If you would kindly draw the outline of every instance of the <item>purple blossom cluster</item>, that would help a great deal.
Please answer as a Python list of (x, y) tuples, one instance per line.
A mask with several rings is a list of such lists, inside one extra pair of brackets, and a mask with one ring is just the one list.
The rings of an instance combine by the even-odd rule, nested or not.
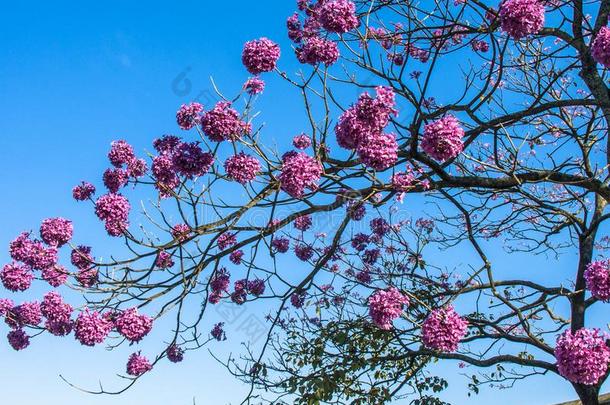
[(302, 198), (306, 189), (317, 190), (317, 185), (322, 173), (322, 165), (314, 158), (303, 152), (296, 152), (292, 151), (285, 154), (282, 159), (283, 163), (279, 178), (281, 189), (290, 195), (295, 198)]
[(307, 231), (312, 225), (312, 217), (308, 214), (297, 217), (294, 222), (294, 227), (299, 230), (302, 231)]
[(223, 328), (224, 324), (224, 323), (221, 322), (214, 325), (213, 329), (211, 330), (211, 334), (214, 339), (218, 341), (221, 341), (226, 340), (226, 335)]
[(43, 316), (47, 319), (45, 326), (50, 333), (57, 336), (64, 336), (70, 333), (73, 327), (73, 323), (71, 317), (73, 309), (71, 305), (63, 301), (63, 299), (59, 293), (55, 291), (52, 291), (44, 295), (40, 308)]
[(43, 221), (40, 228), (40, 234), (43, 241), (47, 244), (51, 246), (61, 247), (71, 239), (73, 235), (73, 226), (71, 221), (63, 218), (48, 218)]
[(453, 115), (448, 115), (438, 120), (424, 126), (424, 133), (421, 142), (421, 146), (424, 151), (433, 158), (439, 161), (444, 161), (457, 157), (462, 151), (464, 146), (462, 139), (464, 135), (464, 131), (459, 122)]
[(591, 45), (591, 53), (594, 59), (603, 66), (610, 69), (610, 27), (604, 25), (599, 31), (595, 37)]
[(59, 264), (54, 265), (42, 270), (41, 275), (42, 279), (46, 281), (50, 285), (53, 287), (58, 287), (66, 282), (68, 277), (68, 272), (65, 267)]
[(209, 302), (215, 304), (219, 302), (222, 294), (228, 291), (230, 283), (230, 275), (226, 269), (222, 268), (216, 272), (210, 281), (210, 284), (209, 284), (211, 291), (209, 295)]
[(217, 242), (219, 249), (224, 250), (236, 244), (237, 240), (235, 234), (227, 231), (228, 232), (223, 232), (218, 238)]
[(173, 363), (177, 363), (183, 361), (184, 357), (184, 350), (177, 345), (176, 344), (172, 344), (167, 348), (166, 353), (167, 357), (169, 361)]
[(302, 44), (296, 50), (296, 56), (300, 63), (313, 65), (317, 65), (321, 63), (327, 66), (334, 64), (338, 59), (340, 55), (338, 47), (336, 43), (330, 40), (318, 36), (314, 36), (303, 40)]
[(468, 322), (457, 314), (452, 306), (436, 309), (431, 312), (422, 325), (422, 341), (427, 348), (443, 352), (453, 352), (457, 350), (460, 340), (466, 335)]
[(394, 134), (384, 134), (382, 130), (389, 124), (390, 116), (396, 113), (395, 106), (395, 94), (391, 88), (381, 86), (376, 88), (376, 97), (372, 98), (368, 93), (361, 94), (357, 102), (342, 114), (335, 128), (338, 144), (345, 149), (355, 149), (364, 164), (376, 170), (384, 170), (393, 165), (397, 158), (398, 145)]
[(220, 142), (227, 140), (232, 142), (241, 138), (242, 136), (251, 132), (251, 125), (243, 121), (237, 111), (231, 107), (231, 102), (220, 101), (216, 104), (213, 109), (205, 112), (201, 118), (201, 123), (203, 131), (211, 141)]
[(284, 237), (274, 237), (272, 241), (272, 246), (276, 252), (281, 253), (285, 253), (289, 250), (290, 243), (289, 239), (288, 239)]
[(155, 266), (159, 268), (164, 269), (171, 268), (174, 264), (174, 262), (171, 254), (165, 251), (160, 251), (157, 256), (155, 262)]
[(14, 262), (4, 266), (0, 272), (0, 279), (4, 287), (9, 290), (14, 292), (27, 290), (31, 285), (34, 275), (31, 268), (27, 265)]
[(252, 74), (257, 75), (264, 72), (269, 72), (275, 69), (278, 60), (280, 56), (280, 47), (275, 43), (267, 38), (263, 37), (259, 39), (246, 42), (243, 49), (242, 56), (242, 62), (248, 71)]
[(181, 182), (180, 175), (189, 180), (201, 176), (209, 171), (214, 162), (214, 157), (212, 153), (203, 150), (198, 142), (183, 142), (177, 137), (170, 135), (166, 135), (159, 139), (155, 140), (154, 147), (160, 154), (154, 157), (153, 156), (152, 171), (156, 186), (159, 191), (161, 197), (166, 197), (172, 195), (173, 190), (177, 188)]
[(114, 320), (114, 325), (119, 333), (124, 337), (131, 342), (138, 342), (149, 333), (152, 328), (153, 322), (152, 318), (142, 314), (139, 314), (137, 308), (130, 308), (119, 313)]
[(8, 333), (7, 337), (9, 343), (14, 350), (19, 351), (24, 349), (28, 347), (30, 342), (29, 341), (29, 336), (21, 329), (16, 329), (18, 330), (13, 330)]
[(83, 201), (89, 199), (94, 194), (96, 190), (94, 185), (90, 183), (84, 181), (78, 185), (73, 188), (72, 193), (74, 199), (78, 201)]
[(607, 345), (606, 342), (609, 337), (596, 329), (590, 329), (582, 328), (574, 332), (567, 330), (558, 337), (555, 350), (555, 355), (559, 372), (566, 379), (576, 384), (593, 385), (597, 384), (602, 377), (606, 374), (610, 360), (610, 349)]
[(34, 269), (41, 270), (54, 265), (57, 263), (57, 248), (53, 246), (47, 247), (40, 240), (32, 240), (29, 233), (23, 232), (9, 244), (9, 253), (14, 260), (24, 263)]
[(74, 326), (74, 337), (83, 345), (88, 346), (92, 346), (103, 343), (105, 339), (113, 328), (113, 323), (109, 316), (102, 315), (96, 311), (90, 311), (88, 307), (84, 311), (80, 312), (76, 319)]
[(127, 374), (133, 376), (138, 377), (151, 370), (153, 367), (149, 360), (138, 352), (130, 355), (127, 364), (126, 368)]
[(298, 135), (293, 138), (293, 146), (297, 149), (302, 150), (306, 149), (310, 146), (311, 146), (312, 142), (311, 138), (304, 133)]
[(224, 166), (226, 173), (229, 178), (242, 184), (248, 183), (255, 179), (257, 174), (261, 169), (261, 164), (255, 157), (248, 155), (243, 152), (241, 152), (229, 158), (225, 161)]
[(248, 94), (253, 96), (254, 95), (260, 94), (264, 91), (265, 87), (265, 82), (261, 79), (258, 77), (251, 77), (244, 83), (243, 88)]
[(198, 124), (200, 119), (200, 115), (203, 111), (203, 106), (199, 103), (193, 102), (187, 105), (182, 104), (176, 114), (176, 119), (178, 124), (181, 129), (186, 130), (190, 130)]
[(136, 178), (144, 176), (148, 169), (146, 162), (142, 159), (138, 159), (134, 153), (133, 147), (124, 140), (112, 141), (108, 157), (110, 162), (114, 168), (110, 168), (105, 171), (103, 175), (103, 180), (104, 184), (111, 193), (116, 193), (128, 183), (130, 177)]
[(584, 274), (587, 289), (591, 292), (594, 297), (602, 301), (610, 302), (610, 260), (601, 260), (590, 263), (587, 267)]
[(95, 212), (100, 220), (104, 221), (107, 233), (111, 236), (121, 236), (125, 230), (126, 231), (129, 225), (128, 219), (130, 208), (129, 200), (120, 194), (109, 193), (98, 198), (95, 205)]
[(369, 309), (369, 314), (376, 326), (384, 330), (390, 330), (393, 326), (392, 322), (401, 315), (403, 308), (409, 305), (409, 300), (407, 296), (402, 293), (395, 287), (391, 287), (386, 290), (379, 290), (372, 294), (368, 299)]
[(501, 29), (514, 39), (518, 40), (529, 35), (536, 34), (543, 28), (545, 20), (545, 10), (543, 2), (539, 0), (505, 0), (501, 5), (499, 12)]
[(356, 15), (356, 8), (354, 2), (347, 0), (331, 0), (322, 2), (319, 11), (318, 21), (325, 30), (336, 33), (345, 33), (358, 27), (359, 21)]

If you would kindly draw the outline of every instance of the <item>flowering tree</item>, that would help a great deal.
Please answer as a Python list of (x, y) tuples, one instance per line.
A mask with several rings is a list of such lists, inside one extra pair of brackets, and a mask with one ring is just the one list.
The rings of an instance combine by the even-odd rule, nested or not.
[[(607, 334), (586, 315), (590, 308), (610, 300), (610, 262), (601, 256), (609, 241), (602, 231), (609, 216), (610, 94), (605, 82), (610, 62), (610, 0), (506, 0), (499, 4), (478, 0), (397, 1), (298, 0), (294, 15), (287, 19), (288, 35), (302, 69), (292, 74), (281, 69), (280, 47), (267, 37), (245, 43), (241, 60), (251, 76), (239, 94), (206, 107), (194, 102), (180, 107), (176, 115), (182, 136), (167, 135), (153, 141), (154, 154), (142, 159), (125, 140), (114, 141), (108, 154), (111, 167), (102, 174), (105, 191), (85, 181), (73, 189), (74, 199), (90, 204), (110, 236), (123, 239), (125, 251), (102, 261), (98, 250), (72, 240), (73, 222), (62, 218), (46, 219), (37, 235), (26, 231), (10, 243), (12, 262), (3, 267), (0, 278), (5, 288), (16, 293), (27, 290), (36, 278), (54, 287), (37, 302), (0, 301), (0, 312), (10, 329), (7, 342), (16, 350), (26, 349), (32, 337), (47, 333), (58, 336), (72, 335), (81, 344), (94, 347), (115, 336), (112, 346), (142, 341), (162, 316), (176, 320), (156, 354), (136, 351), (125, 361), (132, 383), (165, 360), (180, 362), (187, 351), (226, 338), (222, 324), (206, 325), (208, 309), (224, 300), (241, 306), (264, 300), (268, 308), (268, 334), (261, 348), (248, 347), (241, 359), (226, 362), (230, 371), (251, 385), (250, 397), (298, 403), (381, 403), (406, 396), (418, 404), (442, 403), (433, 396), (448, 383), (427, 370), (431, 362), (454, 360), (482, 370), (469, 383), (473, 392), (487, 382), (508, 386), (530, 375), (556, 373), (568, 380), (584, 404), (595, 404), (610, 361)], [(294, 128), (293, 149), (277, 151), (268, 146), (272, 140), (257, 121), (256, 100), (264, 91), (264, 76), (274, 72), (301, 94), (309, 128)], [(504, 261), (538, 253), (579, 256), (570, 275), (553, 273), (544, 280), (508, 273), (487, 252), (504, 248)], [(141, 206), (144, 222), (129, 225), (133, 188), (147, 191), (153, 202)], [(86, 302), (76, 309), (64, 302), (60, 290), (64, 286), (83, 290)], [(471, 263), (456, 265), (454, 250), (476, 253)], [(60, 264), (60, 250), (70, 252), (71, 267)], [(359, 98), (349, 97), (347, 89), (358, 89)], [(300, 271), (291, 271), (295, 260), (303, 264)], [(422, 210), (411, 219), (406, 210)], [(284, 48), (281, 59), (293, 57)]]

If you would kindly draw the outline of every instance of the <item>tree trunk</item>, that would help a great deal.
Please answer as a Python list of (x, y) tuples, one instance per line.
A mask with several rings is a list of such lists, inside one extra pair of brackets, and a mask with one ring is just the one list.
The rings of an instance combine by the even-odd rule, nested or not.
[(574, 384), (574, 387), (583, 405), (599, 405), (599, 389), (600, 389), (599, 385), (593, 386), (589, 386), (578, 384)]

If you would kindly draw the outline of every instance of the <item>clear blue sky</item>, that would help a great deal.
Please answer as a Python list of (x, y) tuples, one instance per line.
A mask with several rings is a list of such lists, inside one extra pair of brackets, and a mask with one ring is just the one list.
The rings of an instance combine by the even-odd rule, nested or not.
[[(70, 188), (82, 179), (98, 180), (106, 165), (105, 155), (112, 139), (127, 139), (141, 152), (150, 147), (152, 139), (164, 133), (177, 131), (174, 113), (180, 104), (198, 96), (205, 104), (211, 92), (208, 79), (211, 75), (223, 89), (235, 90), (248, 77), (239, 60), (243, 41), (266, 35), (283, 46), (282, 66), (290, 71), (296, 66), (285, 32), (284, 20), (295, 9), (292, 1), (279, 0), (260, 2), (237, 0), (230, 2), (136, 2), (132, 1), (80, 2), (5, 2), (0, 18), (0, 179), (3, 197), (0, 201), (0, 246), (5, 246), (23, 229), (36, 229), (41, 220), (50, 216), (70, 216), (77, 224), (76, 238), (95, 244), (101, 237), (100, 226), (89, 210), (72, 202)], [(176, 366), (164, 363), (120, 398), (87, 395), (70, 388), (59, 379), (59, 373), (82, 387), (95, 389), (99, 379), (109, 388), (120, 383), (114, 373), (122, 372), (129, 347), (113, 352), (81, 347), (71, 338), (62, 339), (44, 337), (35, 340), (27, 350), (17, 354), (4, 343), (0, 343), (0, 403), (12, 404), (79, 405), (99, 404), (168, 405), (204, 404), (238, 404), (244, 388), (210, 357), (206, 350), (188, 354), (184, 363)], [(546, 404), (571, 399), (571, 388), (561, 379), (551, 376), (522, 383), (510, 391), (483, 390), (480, 396), (468, 400), (463, 378), (454, 379), (444, 398), (455, 404)], [(300, 112), (298, 103), (286, 102), (283, 83), (270, 80), (267, 91), (258, 106), (264, 113), (269, 131), (290, 137), (302, 129), (292, 127), (292, 115)], [(238, 326), (252, 314), (245, 312), (226, 329), (233, 339), (212, 347), (222, 354), (240, 350), (239, 342), (248, 338)], [(455, 373), (458, 369), (451, 363), (440, 373)], [(9, 260), (6, 248), (1, 248), (0, 259), (3, 263)], [(40, 296), (40, 290), (33, 289), (31, 298)], [(565, 267), (573, 263), (573, 258), (566, 258)]]

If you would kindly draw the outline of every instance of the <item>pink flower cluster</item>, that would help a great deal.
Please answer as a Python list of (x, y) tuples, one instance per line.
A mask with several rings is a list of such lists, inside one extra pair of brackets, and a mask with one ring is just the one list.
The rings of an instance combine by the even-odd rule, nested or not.
[(529, 35), (536, 34), (543, 28), (545, 20), (545, 10), (543, 2), (539, 0), (506, 0), (501, 5), (499, 13), (501, 29), (511, 37), (518, 40)]
[(587, 289), (589, 289), (594, 297), (602, 301), (610, 302), (610, 260), (601, 260), (590, 263), (587, 267), (584, 274)]
[(237, 240), (235, 234), (231, 232), (223, 232), (218, 238), (217, 242), (218, 244), (219, 249), (224, 250), (236, 244)]
[(197, 142), (182, 142), (178, 137), (167, 135), (154, 141), (154, 146), (160, 155), (153, 157), (152, 170), (153, 176), (156, 182), (156, 186), (160, 193), (161, 197), (165, 197), (170, 196), (173, 190), (180, 185), (181, 181), (179, 175), (181, 175), (188, 179), (201, 176), (208, 172), (214, 161), (213, 155), (209, 152), (204, 152)]
[(14, 260), (24, 263), (34, 269), (41, 270), (54, 265), (57, 263), (57, 248), (53, 246), (45, 247), (42, 241), (30, 239), (29, 233), (24, 232), (9, 244), (9, 253)]
[(183, 103), (176, 114), (176, 119), (178, 124), (181, 129), (186, 130), (190, 130), (198, 124), (200, 119), (200, 115), (203, 110), (203, 106), (199, 103), (193, 102), (187, 105)]
[(263, 92), (265, 88), (265, 82), (261, 79), (258, 77), (251, 77), (245, 82), (243, 87), (246, 92), (251, 95), (255, 95), (259, 94)]
[(336, 127), (335, 131), (339, 145), (346, 149), (356, 149), (363, 163), (376, 170), (385, 170), (396, 161), (398, 147), (394, 134), (383, 134), (384, 129), (389, 123), (390, 116), (395, 113), (395, 94), (391, 88), (381, 86), (376, 88), (376, 98), (372, 98), (368, 93), (361, 94), (357, 102), (342, 114)]
[(171, 268), (174, 264), (174, 262), (171, 254), (165, 251), (160, 251), (157, 256), (156, 260), (155, 261), (155, 266), (162, 269)]
[[(104, 183), (111, 193), (116, 193), (122, 187), (126, 185), (130, 176), (136, 178), (140, 177), (146, 174), (147, 170), (146, 162), (142, 159), (138, 159), (135, 155), (132, 146), (122, 139), (111, 143), (111, 149), (108, 155), (109, 161), (116, 168), (106, 170), (104, 174)], [(126, 170), (122, 168), (126, 165)]]
[(323, 28), (330, 32), (339, 33), (344, 33), (356, 28), (360, 24), (355, 12), (356, 8), (354, 2), (347, 0), (328, 0), (321, 3), (318, 20)]
[(29, 346), (29, 336), (21, 329), (16, 329), (18, 330), (13, 330), (8, 333), (7, 337), (9, 343), (13, 349), (17, 351), (25, 349)]
[(610, 350), (605, 341), (609, 338), (596, 329), (589, 329), (583, 328), (574, 332), (567, 330), (558, 337), (555, 350), (555, 355), (559, 372), (566, 379), (574, 383), (588, 385), (595, 385), (606, 374), (610, 360)]
[(249, 41), (245, 43), (242, 54), (242, 62), (248, 71), (252, 74), (257, 75), (264, 72), (269, 72), (275, 69), (277, 61), (280, 56), (280, 47), (275, 43), (267, 38), (264, 37), (257, 40)]
[(120, 236), (129, 226), (128, 218), (130, 209), (129, 201), (123, 196), (119, 194), (110, 193), (99, 197), (95, 206), (95, 212), (100, 220), (104, 221), (107, 233), (111, 236)]
[(311, 146), (312, 142), (311, 138), (305, 134), (304, 133), (299, 135), (298, 135), (293, 138), (293, 145), (296, 149), (303, 150)]
[(213, 109), (204, 113), (201, 119), (201, 123), (203, 131), (211, 141), (218, 142), (228, 140), (232, 142), (241, 138), (242, 136), (251, 132), (251, 125), (243, 121), (237, 111), (232, 108), (230, 102), (221, 101), (217, 103)]
[(182, 348), (175, 344), (171, 344), (167, 349), (166, 353), (167, 357), (170, 362), (177, 363), (183, 361), (184, 357), (184, 352)]
[(114, 325), (119, 333), (124, 337), (131, 342), (138, 342), (152, 330), (153, 319), (143, 314), (139, 314), (137, 308), (130, 308), (123, 311), (117, 315), (114, 321)]
[(424, 126), (424, 133), (421, 142), (421, 146), (424, 151), (433, 158), (440, 161), (445, 161), (454, 158), (460, 154), (464, 147), (462, 139), (464, 132), (458, 120), (452, 115), (448, 115), (438, 120)]
[(228, 291), (230, 283), (230, 274), (223, 268), (222, 268), (216, 272), (212, 278), (209, 285), (211, 290), (209, 297), (209, 301), (213, 304), (219, 303), (222, 294)]
[(220, 322), (222, 323), (216, 323), (211, 332), (212, 337), (218, 341), (221, 341), (226, 340), (226, 335), (223, 329), (224, 323)]
[(427, 348), (443, 352), (453, 352), (457, 350), (459, 341), (466, 335), (468, 322), (457, 314), (452, 306), (445, 307), (433, 310), (424, 322), (422, 326), (422, 341)]
[(126, 368), (127, 374), (137, 377), (140, 376), (149, 371), (152, 370), (153, 367), (149, 360), (138, 352), (131, 354), (128, 360)]
[(317, 190), (317, 184), (322, 174), (322, 165), (314, 158), (303, 152), (296, 152), (292, 151), (287, 153), (283, 157), (283, 164), (279, 178), (281, 189), (290, 195), (295, 198), (302, 198), (306, 189)]
[(229, 158), (225, 161), (224, 166), (226, 173), (229, 178), (238, 182), (241, 184), (245, 184), (250, 182), (255, 179), (257, 174), (261, 169), (261, 164), (256, 158), (241, 152)]
[(14, 292), (27, 290), (31, 285), (34, 276), (31, 268), (27, 265), (13, 262), (13, 263), (5, 265), (0, 272), (0, 279), (2, 282), (4, 287), (9, 290)]
[(401, 315), (404, 307), (409, 305), (409, 298), (403, 294), (395, 287), (391, 287), (386, 290), (378, 290), (370, 296), (368, 301), (369, 305), (369, 314), (374, 322), (380, 329), (389, 330), (393, 327), (392, 322)]
[(71, 239), (73, 235), (73, 226), (71, 221), (63, 218), (48, 218), (43, 221), (40, 228), (40, 234), (43, 241), (47, 244), (51, 246), (61, 247)]
[(604, 25), (599, 31), (595, 37), (591, 45), (591, 53), (594, 59), (599, 63), (605, 67), (610, 69), (610, 27)]
[(294, 222), (294, 227), (299, 230), (303, 231), (307, 231), (312, 225), (312, 220), (311, 216), (306, 214), (301, 216), (297, 217)]
[(102, 343), (113, 328), (113, 323), (109, 315), (102, 315), (96, 311), (90, 311), (88, 307), (84, 311), (80, 312), (76, 319), (74, 326), (74, 332), (75, 339), (79, 341), (82, 345), (91, 346)]
[(335, 63), (339, 58), (340, 54), (336, 43), (330, 40), (317, 36), (313, 36), (304, 40), (301, 46), (295, 50), (298, 61), (304, 64), (316, 65), (322, 63), (329, 66)]
[(45, 326), (50, 333), (57, 336), (65, 336), (71, 332), (73, 325), (71, 318), (73, 309), (72, 306), (64, 302), (63, 299), (59, 293), (55, 291), (52, 291), (44, 295), (43, 300), (40, 306), (42, 315), (47, 319)]
[(73, 198), (78, 201), (83, 201), (88, 199), (94, 194), (96, 190), (94, 185), (90, 183), (82, 181), (80, 185), (75, 186), (72, 191)]
[(41, 275), (42, 279), (46, 281), (50, 285), (54, 287), (58, 287), (66, 282), (68, 277), (68, 272), (64, 266), (58, 264), (46, 268), (42, 270)]

